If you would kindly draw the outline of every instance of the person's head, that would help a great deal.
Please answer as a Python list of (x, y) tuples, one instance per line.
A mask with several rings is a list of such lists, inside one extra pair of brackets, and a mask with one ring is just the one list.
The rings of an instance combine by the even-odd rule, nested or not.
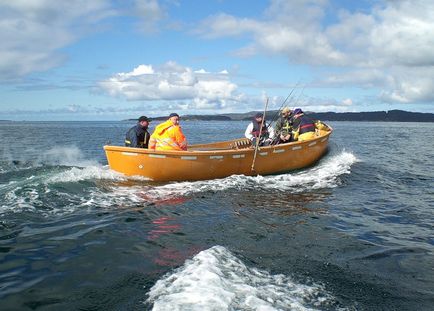
[(149, 126), (150, 120), (145, 116), (141, 116), (140, 118), (139, 116), (138, 122), (142, 128), (147, 128)]
[(281, 115), (284, 117), (288, 117), (291, 113), (291, 109), (288, 107), (284, 107), (281, 111)]
[(292, 112), (293, 116), (294, 116), (296, 117), (302, 114), (303, 114), (303, 113), (302, 109), (298, 108), (296, 108), (295, 110), (294, 108), (293, 114)]
[(179, 116), (177, 113), (171, 113), (169, 116), (169, 120), (171, 120), (171, 122), (175, 125), (179, 124), (180, 117)]
[(255, 121), (259, 123), (262, 122), (263, 117), (263, 113), (258, 112), (258, 113), (255, 114), (254, 119)]

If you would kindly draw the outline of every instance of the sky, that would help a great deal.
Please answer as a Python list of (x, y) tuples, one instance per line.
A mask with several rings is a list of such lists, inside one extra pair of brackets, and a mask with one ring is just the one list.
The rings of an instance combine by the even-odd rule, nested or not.
[(434, 113), (434, 0), (357, 0), (272, 0), (268, 1), (234, 0), (75, 0), (63, 1), (41, 0), (0, 0), (0, 120), (121, 120), (141, 116), (163, 116), (173, 112), (181, 114), (213, 114), (262, 110), (268, 98), (268, 109), (279, 109), (288, 97), (284, 105), (317, 112), (352, 112), (400, 109), (409, 111)]

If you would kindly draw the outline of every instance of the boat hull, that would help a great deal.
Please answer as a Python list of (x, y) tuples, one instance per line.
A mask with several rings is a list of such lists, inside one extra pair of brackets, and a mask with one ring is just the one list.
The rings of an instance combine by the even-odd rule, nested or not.
[[(244, 139), (215, 143), (190, 146), (188, 151), (155, 151), (147, 149), (116, 146), (104, 146), (108, 162), (111, 169), (129, 176), (141, 176), (156, 181), (189, 181), (222, 178), (236, 174), (249, 175), (247, 176), (276, 174), (309, 166), (315, 163), (326, 152), (331, 131), (326, 131), (313, 140), (262, 147), (258, 149), (255, 161), (254, 160), (255, 149)], [(252, 169), (253, 160), (255, 162)]]

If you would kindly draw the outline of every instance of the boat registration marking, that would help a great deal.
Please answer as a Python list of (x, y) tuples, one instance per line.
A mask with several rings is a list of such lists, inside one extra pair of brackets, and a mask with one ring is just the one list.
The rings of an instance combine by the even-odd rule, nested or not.
[(234, 155), (231, 157), (236, 158), (243, 158), (246, 156), (243, 154), (239, 154), (241, 155)]
[(310, 146), (316, 145), (317, 142), (315, 141), (310, 143), (307, 145)]
[(325, 138), (320, 141), (323, 142), (327, 141), (328, 138)]
[(149, 157), (156, 158), (166, 158), (166, 156), (165, 155), (153, 154), (149, 154)]
[(122, 152), (123, 155), (132, 156), (137, 156), (138, 154), (139, 153), (126, 152)]
[(181, 159), (184, 160), (197, 160), (197, 156), (181, 156)]
[(268, 152), (260, 152), (259, 155), (264, 156), (268, 155)]
[(293, 149), (291, 150), (298, 150), (303, 148), (300, 146), (295, 146), (291, 148)]
[(276, 149), (272, 151), (274, 152), (272, 153), (281, 153), (286, 151), (283, 149)]
[(213, 159), (223, 159), (223, 156), (211, 156), (208, 158)]

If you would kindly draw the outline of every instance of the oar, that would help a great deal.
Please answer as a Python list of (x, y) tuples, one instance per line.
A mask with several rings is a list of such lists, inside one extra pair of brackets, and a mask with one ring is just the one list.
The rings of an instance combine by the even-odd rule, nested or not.
[(254, 167), (255, 165), (256, 158), (259, 145), (259, 142), (261, 137), (263, 125), (265, 121), (265, 116), (267, 109), (269, 100), (268, 97), (267, 97), (265, 106), (262, 120), (260, 128), (259, 134), (256, 140), (256, 144), (255, 149), (254, 156), (251, 168), (252, 171), (255, 171)]

